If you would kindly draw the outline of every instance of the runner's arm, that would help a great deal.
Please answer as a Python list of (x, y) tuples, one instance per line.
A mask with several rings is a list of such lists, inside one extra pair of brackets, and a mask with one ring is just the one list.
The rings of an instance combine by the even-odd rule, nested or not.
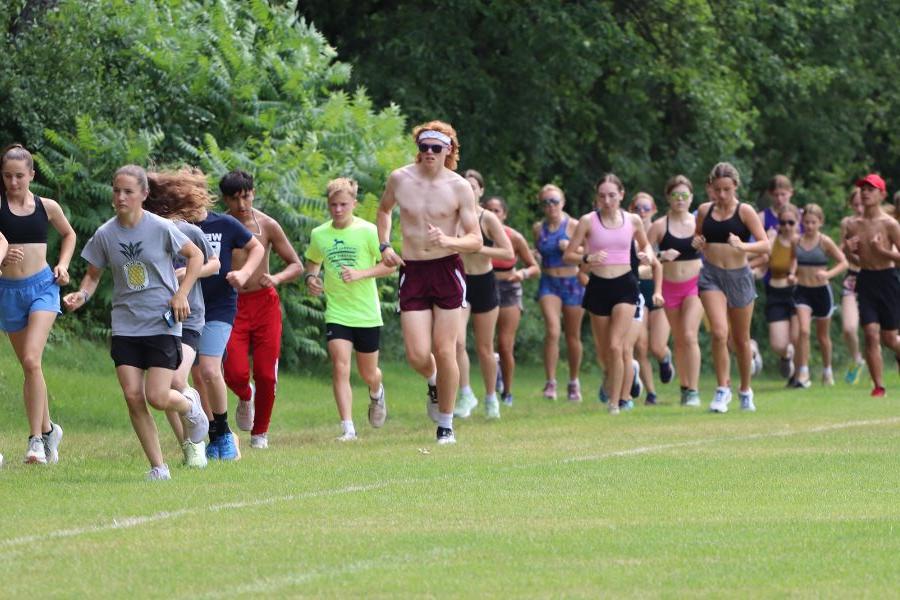
[(101, 278), (103, 270), (89, 263), (86, 272), (79, 287), (79, 291), (70, 293), (63, 297), (63, 304), (68, 311), (72, 311), (76, 310), (85, 304), (90, 297), (94, 294)]
[(484, 246), (479, 253), (493, 259), (510, 260), (515, 259), (515, 252), (511, 243), (498, 217), (489, 211), (485, 211), (483, 217), (483, 221), (487, 226), (487, 232), (490, 238), (494, 240), (495, 244), (493, 247)]
[(837, 262), (832, 268), (825, 271), (824, 275), (826, 279), (831, 279), (846, 270), (849, 265), (847, 260), (844, 254), (834, 241), (829, 237), (825, 235), (821, 235), (821, 240), (827, 255)]
[(302, 262), (297, 253), (287, 238), (282, 227), (274, 219), (269, 221), (268, 225), (269, 231), (269, 238), (276, 253), (285, 263), (286, 267), (279, 272), (274, 274), (269, 274), (275, 285), (292, 281), (298, 278), (302, 274), (304, 269)]
[(69, 281), (68, 269), (73, 255), (76, 243), (76, 233), (67, 219), (60, 206), (57, 202), (47, 199), (44, 203), (45, 209), (47, 213), (49, 221), (60, 235), (60, 248), (58, 260), (56, 266), (53, 271), (59, 285), (67, 285)]
[(456, 193), (459, 204), (459, 225), (464, 235), (456, 237), (447, 235), (436, 226), (428, 223), (428, 230), (431, 241), (442, 247), (462, 253), (473, 253), (480, 252), (484, 246), (475, 209), (475, 198), (471, 186), (464, 180), (455, 184)]
[(523, 280), (538, 276), (540, 273), (540, 268), (524, 236), (513, 230), (512, 244), (517, 256), (525, 263), (526, 267), (518, 271)]

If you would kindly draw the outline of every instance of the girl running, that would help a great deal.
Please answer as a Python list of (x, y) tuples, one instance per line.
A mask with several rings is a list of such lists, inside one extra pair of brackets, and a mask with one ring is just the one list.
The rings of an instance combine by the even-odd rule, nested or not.
[[(338, 441), (351, 441), (357, 438), (352, 416), (352, 389), (350, 383), (350, 356), (355, 349), (358, 371), (368, 386), (370, 399), (368, 418), (371, 425), (378, 428), (384, 424), (387, 414), (382, 373), (378, 366), (380, 331), (383, 324), (375, 278), (391, 274), (395, 270), (382, 262), (376, 225), (354, 216), (353, 211), (357, 203), (357, 182), (339, 177), (327, 185), (327, 201), (331, 220), (313, 229), (306, 254), (308, 271), (304, 276), (308, 291), (315, 296), (326, 294), (326, 335), (328, 351), (332, 361), (332, 379), (335, 398), (343, 432)], [(324, 268), (324, 283), (319, 273)]]
[[(612, 174), (606, 174), (596, 186), (596, 210), (581, 217), (564, 256), (566, 264), (586, 264), (591, 272), (582, 305), (591, 313), (591, 328), (603, 351), (601, 366), (606, 366), (606, 390), (616, 392), (621, 391), (624, 374), (625, 337), (637, 314), (640, 293), (637, 278), (632, 269), (631, 254), (634, 241), (647, 254), (650, 250), (640, 217), (622, 210), (620, 206), (624, 193), (624, 188), (619, 178)], [(613, 397), (608, 404), (609, 413), (614, 415), (619, 413), (620, 403)], [(661, 289), (654, 289), (653, 301), (662, 304)], [(578, 249), (584, 244), (584, 254), (579, 254)]]
[(559, 356), (560, 312), (562, 312), (569, 368), (568, 399), (576, 402), (581, 400), (579, 376), (582, 354), (582, 346), (580, 334), (584, 311), (582, 304), (585, 289), (578, 280), (578, 266), (565, 264), (563, 257), (578, 224), (564, 212), (565, 196), (560, 188), (552, 184), (541, 187), (538, 197), (546, 217), (533, 225), (533, 236), (541, 264), (541, 274), (537, 298), (544, 318), (545, 334), (543, 351), (546, 382), (543, 392), (544, 398), (556, 400), (557, 394), (556, 369)]
[(785, 204), (780, 207), (778, 214), (777, 233), (769, 239), (770, 249), (765, 287), (766, 296), (765, 313), (768, 326), (770, 345), (773, 351), (780, 358), (780, 374), (788, 380), (788, 386), (793, 388), (795, 380), (794, 347), (792, 340), (792, 322), (795, 318), (796, 312), (794, 297), (796, 278), (796, 252), (797, 232), (800, 225), (799, 210), (792, 204)]
[[(739, 396), (742, 410), (755, 411), (750, 380), (751, 361), (750, 326), (756, 293), (753, 275), (748, 265), (748, 253), (769, 253), (769, 242), (758, 216), (750, 205), (739, 202), (736, 194), (740, 184), (740, 177), (736, 168), (729, 163), (723, 162), (714, 166), (708, 177), (708, 188), (712, 201), (704, 203), (698, 208), (697, 223), (693, 246), (703, 252), (703, 262), (698, 283), (701, 300), (711, 325), (713, 358), (718, 386), (709, 410), (720, 413), (727, 412), (731, 396), (728, 343), (730, 337), (734, 343), (740, 374)], [(751, 234), (757, 241), (749, 243)]]
[[(540, 269), (524, 236), (512, 228), (504, 224), (504, 230), (516, 255), (511, 260), (491, 259), (497, 281), (500, 303), (497, 327), (497, 340), (503, 382), (501, 400), (504, 405), (509, 406), (513, 405), (513, 396), (512, 392), (515, 368), (514, 348), (516, 335), (524, 309), (522, 301), (522, 281), (540, 275)], [(485, 208), (496, 215), (501, 223), (505, 223), (508, 213), (508, 207), (503, 197), (495, 196), (488, 199), (484, 204)], [(518, 258), (524, 263), (525, 268), (520, 269), (516, 268)]]
[[(0, 156), (0, 231), (9, 245), (5, 250), (0, 281), (0, 328), (7, 333), (24, 375), (23, 397), (29, 426), (29, 437), (23, 462), (30, 464), (56, 463), (63, 430), (50, 420), (48, 393), (42, 370), (42, 356), (52, 326), (60, 312), (60, 287), (69, 283), (68, 268), (74, 251), (76, 235), (58, 203), (49, 199), (42, 199), (29, 190), (35, 175), (32, 154), (21, 145), (15, 144), (5, 148)], [(60, 251), (56, 265), (51, 268), (47, 262), (48, 224), (60, 234)]]
[(648, 238), (651, 244), (659, 249), (658, 256), (663, 268), (662, 292), (667, 320), (671, 325), (675, 349), (675, 361), (681, 386), (681, 404), (690, 407), (700, 407), (699, 380), (701, 358), (698, 336), (699, 329), (703, 316), (703, 308), (699, 297), (698, 284), (701, 261), (700, 253), (691, 245), (696, 227), (696, 220), (690, 209), (693, 198), (693, 189), (691, 181), (683, 175), (676, 175), (668, 180), (665, 187), (665, 195), (668, 200), (669, 210), (666, 216), (654, 222), (649, 231)]
[[(860, 268), (851, 254), (844, 254), (848, 261), (848, 270), (843, 280), (841, 292), (841, 311), (842, 333), (845, 345), (851, 360), (850, 365), (844, 378), (847, 383), (853, 385), (858, 382), (865, 362), (860, 351), (860, 346), (858, 337), (860, 320), (856, 289), (856, 282)], [(853, 221), (862, 217), (863, 209), (859, 188), (854, 188), (848, 199), (848, 204), (854, 213), (842, 219), (840, 226), (841, 243), (843, 247), (846, 242), (848, 225)]]
[[(823, 209), (817, 204), (809, 203), (803, 208), (803, 234), (797, 242), (795, 248), (797, 266), (794, 299), (799, 322), (799, 336), (798, 340), (796, 386), (806, 388), (810, 386), (809, 370), (811, 321), (815, 319), (817, 337), (822, 355), (822, 381), (824, 385), (834, 385), (832, 369), (832, 343), (830, 337), (831, 316), (834, 310), (834, 303), (830, 280), (848, 268), (848, 263), (843, 253), (831, 239), (820, 231), (825, 219)], [(829, 258), (836, 264), (828, 269)]]
[[(209, 423), (197, 397), (188, 398), (171, 388), (173, 376), (181, 361), (181, 325), (190, 313), (188, 295), (202, 267), (202, 252), (171, 222), (144, 210), (142, 206), (149, 189), (146, 172), (140, 166), (128, 165), (117, 170), (113, 179), (113, 204), (117, 214), (98, 229), (83, 249), (82, 256), (89, 264), (78, 292), (67, 294), (63, 301), (68, 311), (74, 311), (81, 307), (96, 290), (105, 267), (110, 266), (113, 278), (111, 353), (133, 426), (151, 467), (146, 477), (151, 480), (170, 480), (169, 468), (164, 462), (154, 419), (147, 409), (147, 403), (159, 410), (174, 410), (181, 416), (185, 433), (193, 444), (201, 443), (208, 432)], [(176, 254), (187, 259), (183, 281), (179, 287), (173, 263)]]

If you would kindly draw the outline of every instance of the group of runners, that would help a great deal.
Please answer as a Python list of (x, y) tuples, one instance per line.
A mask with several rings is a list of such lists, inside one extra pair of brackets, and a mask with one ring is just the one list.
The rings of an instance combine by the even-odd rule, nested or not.
[[(476, 171), (456, 173), (460, 145), (452, 125), (434, 120), (413, 128), (416, 161), (390, 173), (373, 225), (354, 215), (358, 185), (347, 177), (332, 180), (325, 191), (330, 219), (312, 231), (303, 264), (278, 222), (254, 207), (254, 181), (248, 173), (233, 170), (217, 183), (228, 213), (215, 213), (206, 175), (195, 169), (149, 172), (132, 164), (117, 169), (112, 182), (113, 216), (94, 233), (81, 252), (88, 269), (77, 291), (60, 296), (76, 246), (76, 235), (58, 204), (29, 191), (34, 172), (31, 153), (15, 144), (2, 152), (0, 321), (24, 370), (24, 400), (30, 429), (25, 463), (57, 462), (63, 429), (51, 420), (40, 358), (60, 307), (73, 312), (90, 300), (106, 268), (113, 272), (111, 355), (135, 432), (150, 464), (149, 479), (171, 478), (148, 405), (165, 413), (189, 467), (240, 458), (239, 439), (228, 423), (228, 387), (237, 396), (236, 425), (249, 433), (251, 448), (266, 449), (275, 393), (281, 333), (281, 307), (276, 287), (301, 277), (309, 294), (325, 296), (325, 333), (343, 441), (355, 440), (350, 379), (352, 353), (369, 393), (368, 420), (373, 427), (383, 426), (387, 415), (385, 387), (378, 360), (382, 322), (376, 279), (398, 271), (400, 319), (408, 364), (427, 381), (426, 412), (435, 423), (437, 444), (455, 443), (454, 417), (468, 418), (479, 402), (470, 382), (466, 339), (469, 320), (483, 380), (485, 417), (500, 418), (500, 405), (513, 405), (515, 335), (523, 314), (522, 281), (539, 277), (537, 297), (544, 320), (545, 398), (557, 398), (556, 374), (561, 333), (565, 334), (568, 364), (567, 399), (581, 402), (581, 321), (587, 309), (598, 361), (606, 374), (598, 394), (612, 415), (631, 408), (644, 387), (648, 406), (658, 403), (649, 358), (657, 359), (662, 384), (679, 378), (683, 406), (700, 406), (698, 333), (706, 315), (717, 384), (709, 406), (713, 412), (726, 413), (732, 396), (730, 353), (737, 355), (740, 408), (755, 411), (751, 376), (760, 367), (750, 329), (758, 276), (764, 278), (771, 345), (791, 386), (809, 387), (810, 323), (815, 322), (824, 365), (823, 382), (833, 383), (828, 324), (834, 306), (829, 281), (851, 266), (843, 287), (845, 331), (854, 361), (847, 381), (859, 378), (858, 333), (845, 327), (857, 314), (865, 335), (865, 356), (877, 396), (884, 395), (881, 344), (899, 356), (900, 224), (880, 208), (886, 196), (885, 182), (875, 173), (858, 180), (850, 202), (856, 212), (843, 221), (838, 243), (821, 233), (825, 215), (818, 205), (793, 206), (788, 178), (776, 176), (769, 188), (773, 206), (761, 212), (738, 200), (740, 174), (730, 163), (717, 163), (705, 181), (708, 200), (692, 212), (693, 183), (681, 174), (666, 183), (667, 214), (653, 221), (657, 209), (651, 194), (636, 193), (626, 211), (624, 185), (613, 173), (602, 176), (595, 189), (594, 210), (577, 219), (566, 214), (563, 189), (549, 183), (537, 194), (545, 217), (533, 227), (533, 250), (525, 236), (504, 224), (509, 210), (504, 198), (484, 195), (484, 178)], [(52, 224), (62, 239), (55, 267), (47, 264), (47, 227)], [(390, 239), (393, 215), (398, 208), (402, 241), (396, 248)], [(285, 266), (280, 272), (269, 272), (269, 254), (274, 250)]]

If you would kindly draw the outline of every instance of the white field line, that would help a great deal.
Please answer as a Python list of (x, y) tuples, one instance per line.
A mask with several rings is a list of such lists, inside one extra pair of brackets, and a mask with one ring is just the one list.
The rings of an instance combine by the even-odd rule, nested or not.
[[(126, 529), (207, 511), (214, 512), (223, 510), (255, 507), (303, 499), (371, 491), (395, 485), (413, 482), (409, 480), (394, 480), (327, 490), (320, 490), (248, 501), (216, 504), (205, 507), (158, 512), (148, 515), (119, 518), (107, 523), (89, 526), (56, 530), (43, 534), (17, 537), (0, 540), (0, 548), (8, 548), (55, 539), (63, 539), (102, 532)], [(664, 444), (644, 446), (629, 449), (569, 458), (561, 461), (552, 461), (553, 464), (592, 461), (618, 457), (634, 456), (672, 449), (698, 446), (726, 442), (735, 442), (818, 433), (874, 425), (884, 425), (900, 423), (900, 416), (892, 418), (852, 421), (795, 430), (787, 430), (729, 437), (707, 438)], [(531, 468), (539, 464), (515, 465), (520, 468)]]

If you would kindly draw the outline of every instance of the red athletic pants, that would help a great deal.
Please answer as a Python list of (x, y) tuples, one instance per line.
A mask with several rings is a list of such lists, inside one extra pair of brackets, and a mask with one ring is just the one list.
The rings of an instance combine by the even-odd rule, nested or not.
[(265, 288), (257, 291), (239, 294), (235, 321), (228, 344), (224, 365), (224, 377), (229, 388), (242, 400), (247, 400), (251, 397), (249, 357), (252, 351), (253, 365), (253, 379), (255, 386), (255, 417), (251, 434), (258, 435), (268, 431), (275, 399), (278, 361), (280, 354), (282, 327), (280, 299), (274, 288)]

